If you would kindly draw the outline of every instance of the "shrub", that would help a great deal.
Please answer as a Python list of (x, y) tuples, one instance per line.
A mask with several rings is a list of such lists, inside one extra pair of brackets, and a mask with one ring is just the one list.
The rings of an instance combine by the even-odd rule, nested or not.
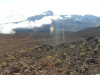
[(8, 61), (15, 59), (14, 58), (14, 56), (10, 56), (5, 59)]
[(85, 52), (86, 48), (86, 44), (84, 43), (83, 42), (80, 46), (80, 48), (84, 50)]
[(64, 53), (62, 54), (66, 56), (67, 55), (65, 51)]
[(80, 56), (82, 56), (82, 57), (86, 55), (85, 52), (80, 52)]
[(71, 45), (70, 48), (72, 49), (76, 46), (73, 45)]
[(42, 48), (38, 48), (38, 51), (42, 50), (40, 49)]
[(2, 62), (2, 67), (6, 67), (7, 65), (7, 63), (6, 62)]
[(98, 40), (99, 44), (100, 42), (100, 37)]
[(12, 47), (12, 45), (9, 46)]
[(56, 63), (61, 63), (61, 60), (57, 58), (56, 61)]
[(36, 57), (32, 57), (33, 61), (35, 58)]
[(29, 48), (29, 52), (33, 51), (32, 50), (32, 48)]
[(55, 59), (51, 56), (47, 56), (46, 58), (51, 60)]

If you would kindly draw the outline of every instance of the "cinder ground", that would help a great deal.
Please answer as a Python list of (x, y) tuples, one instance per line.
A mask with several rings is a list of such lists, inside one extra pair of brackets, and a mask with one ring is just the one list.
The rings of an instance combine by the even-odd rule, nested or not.
[[(63, 38), (62, 34), (60, 34), (50, 35), (49, 33), (35, 34), (37, 33), (19, 34), (12, 35), (4, 34), (0, 34), (0, 75), (95, 75), (99, 73), (100, 73), (100, 40), (99, 38), (95, 39), (96, 36), (98, 37), (100, 36), (99, 31), (100, 29), (97, 28), (96, 30), (92, 29), (92, 33), (91, 30), (87, 30), (74, 33), (65, 33), (65, 40), (63, 40)], [(94, 38), (88, 38), (89, 35), (95, 36)], [(58, 38), (56, 37), (57, 35), (58, 37)], [(87, 42), (86, 40), (87, 37)]]

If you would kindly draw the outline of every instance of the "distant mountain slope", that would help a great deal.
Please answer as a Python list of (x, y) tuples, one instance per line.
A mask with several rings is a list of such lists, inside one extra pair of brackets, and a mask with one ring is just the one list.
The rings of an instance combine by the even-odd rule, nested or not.
[(95, 21), (99, 22), (100, 24), (100, 17), (95, 20)]
[[(98, 25), (99, 26), (100, 21), (100, 17), (99, 17), (92, 15), (83, 15), (85, 16), (79, 15), (56, 15), (62, 18), (58, 19), (55, 20), (50, 18), (50, 17), (56, 16), (55, 15), (51, 10), (44, 12), (40, 14), (34, 16), (30, 16), (25, 20), (17, 22), (5, 23), (6, 24), (17, 24), (21, 23), (28, 22), (29, 26), (31, 26), (30, 23), (31, 22), (33, 22), (32, 26), (33, 26), (33, 27), (29, 29), (30, 28), (25, 28), (25, 30), (22, 26), (22, 28), (14, 28), (13, 30), (17, 33), (27, 33), (35, 31), (36, 32), (49, 32), (50, 25), (52, 24), (54, 27), (56, 32), (57, 31), (62, 31), (63, 30), (63, 26), (65, 31), (70, 31), (74, 32), (90, 28), (95, 27)], [(48, 17), (50, 21), (48, 21), (52, 23), (47, 24), (49, 23), (43, 23), (41, 21), (44, 17)], [(34, 25), (37, 21), (37, 23), (42, 23), (41, 26), (39, 27), (36, 26), (37, 24), (35, 26)], [(46, 22), (46, 19), (45, 20)]]
[(89, 15), (83, 15), (85, 16), (79, 15), (72, 15), (71, 14), (72, 18), (77, 19), (75, 18), (86, 19), (94, 20), (98, 18), (98, 17), (93, 15), (87, 14)]
[[(95, 27), (97, 26), (95, 25), (99, 24), (95, 21), (94, 23), (94, 19), (95, 20), (99, 17), (92, 15), (83, 15), (85, 16), (79, 15), (69, 15), (71, 16), (67, 15), (58, 15), (63, 18), (62, 19), (52, 20), (52, 24), (55, 28), (55, 30), (57, 30), (62, 31), (63, 27), (64, 24), (65, 31), (78, 31), (90, 28)], [(40, 20), (45, 17), (48, 16), (54, 16), (54, 13), (51, 11), (48, 11), (44, 12), (42, 14), (28, 17), (27, 20), (30, 21)], [(50, 24), (44, 24), (40, 27), (36, 27), (32, 29), (37, 32), (37, 31), (40, 32), (49, 32), (49, 30)]]
[(32, 21), (39, 20), (46, 16), (53, 16), (54, 13), (51, 11), (48, 11), (44, 12), (42, 14), (33, 16), (28, 17), (27, 20)]
[(72, 37), (80, 37), (85, 38), (91, 35), (96, 37), (100, 37), (100, 26), (98, 27), (92, 28), (80, 31), (76, 32), (69, 36)]

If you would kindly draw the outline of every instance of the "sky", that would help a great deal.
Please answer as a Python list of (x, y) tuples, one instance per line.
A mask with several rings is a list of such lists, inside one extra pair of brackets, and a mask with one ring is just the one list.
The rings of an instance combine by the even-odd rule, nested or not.
[[(5, 26), (7, 30), (7, 26), (12, 26), (10, 27), (14, 26), (10, 24), (11, 25), (2, 25), (5, 23), (14, 22), (24, 20), (26, 20), (28, 17), (36, 15), (49, 10), (54, 11), (52, 12), (56, 15), (71, 15), (75, 14), (80, 15), (92, 14), (90, 15), (100, 16), (100, 0), (0, 0), (0, 25), (1, 23), (0, 27), (0, 29), (1, 27), (0, 32), (5, 32), (3, 31), (7, 32), (6, 31), (1, 29), (3, 28), (4, 30)], [(14, 28), (18, 26), (19, 28), (20, 24), (19, 26), (17, 25), (13, 25), (16, 26), (12, 28)], [(49, 22), (51, 21), (51, 17), (49, 17)], [(24, 22), (27, 24), (29, 23)], [(34, 23), (36, 23), (35, 21)]]
[(5, 23), (5, 18), (9, 18), (13, 21), (16, 20), (14, 21), (25, 19), (30, 16), (32, 16), (43, 12), (49, 10), (51, 10), (57, 15), (65, 14), (68, 15), (76, 14), (81, 15), (90, 14), (98, 16), (100, 16), (100, 0), (0, 0), (0, 16)]

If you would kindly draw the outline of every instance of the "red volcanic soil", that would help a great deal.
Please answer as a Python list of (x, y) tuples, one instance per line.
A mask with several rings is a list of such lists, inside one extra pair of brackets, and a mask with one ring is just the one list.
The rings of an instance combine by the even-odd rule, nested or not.
[(13, 40), (17, 39), (15, 40), (20, 39), (24, 39), (31, 38), (29, 37), (33, 35), (30, 33), (31, 34), (26, 33), (28, 34), (0, 34), (0, 39), (5, 40), (10, 40), (10, 39), (12, 40), (15, 39)]
[[(63, 36), (58, 34), (54, 35), (51, 35), (47, 33), (37, 34), (36, 33), (20, 34), (9, 35), (7, 34), (0, 34), (0, 74), (3, 75), (95, 75), (99, 73), (100, 73), (100, 38), (90, 37), (86, 39), (89, 35), (98, 36), (98, 37), (100, 36), (99, 31), (100, 27), (97, 28), (91, 29), (85, 31), (85, 30), (78, 32), (72, 33), (65, 35), (65, 40), (63, 40)], [(57, 36), (59, 37), (57, 38), (56, 36)]]

